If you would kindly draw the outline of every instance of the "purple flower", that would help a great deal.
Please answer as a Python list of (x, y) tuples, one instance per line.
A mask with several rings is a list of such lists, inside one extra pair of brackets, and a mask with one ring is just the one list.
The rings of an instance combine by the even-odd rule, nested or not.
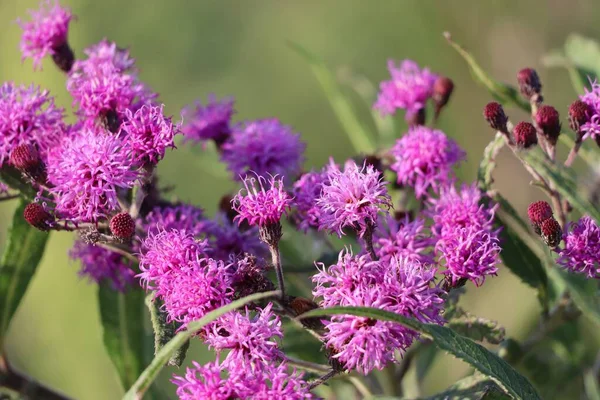
[(163, 299), (166, 312), (170, 321), (178, 321), (184, 328), (188, 323), (203, 317), (206, 313), (229, 303), (233, 293), (231, 286), (231, 265), (205, 257), (206, 242), (197, 242), (192, 235), (184, 231), (172, 230), (149, 235), (143, 243), (140, 259), (140, 277), (144, 286), (150, 290), (156, 290), (156, 294)]
[(588, 216), (584, 216), (576, 223), (569, 224), (568, 231), (564, 236), (565, 245), (563, 249), (559, 251), (558, 263), (565, 268), (572, 272), (585, 274), (591, 278), (596, 278), (600, 277), (600, 228), (594, 220)]
[(365, 232), (368, 226), (372, 225), (376, 222), (381, 206), (388, 208), (391, 207), (391, 201), (381, 174), (370, 165), (364, 165), (360, 167), (352, 160), (347, 160), (343, 172), (332, 162), (327, 170), (327, 177), (322, 187), (320, 196), (317, 200), (317, 204), (320, 210), (320, 224), (319, 229), (323, 229), (337, 233), (340, 237), (344, 234), (343, 229), (349, 227), (358, 231), (361, 237)]
[(302, 175), (293, 185), (293, 193), (294, 197), (293, 202), (294, 210), (293, 217), (300, 229), (306, 232), (311, 228), (318, 228), (321, 211), (317, 204), (317, 200), (320, 196), (323, 185), (326, 180), (326, 173), (320, 172), (309, 172)]
[(231, 369), (240, 368), (250, 371), (261, 370), (282, 358), (282, 353), (279, 349), (279, 342), (283, 337), (280, 318), (271, 311), (273, 303), (269, 303), (264, 309), (257, 309), (254, 315), (247, 307), (244, 314), (236, 311), (228, 313), (220, 318), (205, 331), (204, 336), (205, 342), (219, 354), (226, 349), (230, 351), (221, 364)]
[(378, 109), (383, 115), (395, 113), (397, 109), (406, 109), (406, 119), (425, 107), (427, 101), (433, 94), (433, 90), (434, 84), (438, 76), (430, 72), (429, 68), (420, 69), (416, 62), (409, 60), (403, 60), (399, 66), (392, 60), (388, 60), (388, 67), (392, 80), (381, 82), (379, 95), (374, 107)]
[(67, 89), (74, 98), (73, 105), (77, 110), (78, 115), (87, 119), (88, 123), (92, 123), (99, 118), (108, 118), (111, 112), (115, 114), (112, 118), (122, 118), (126, 110), (134, 111), (146, 104), (150, 104), (156, 95), (148, 90), (144, 84), (140, 83), (132, 66), (133, 62), (129, 57), (128, 52), (119, 49), (113, 44), (102, 42), (86, 51), (89, 59), (75, 62), (67, 80)]
[(48, 91), (42, 91), (34, 86), (17, 86), (13, 83), (7, 82), (0, 86), (0, 168), (7, 161), (12, 151), (17, 147), (24, 144), (36, 145), (41, 157), (45, 160), (48, 151), (59, 143), (64, 134), (65, 128), (63, 121), (64, 110), (55, 106), (53, 97), (49, 96)]
[(264, 243), (260, 241), (259, 236), (258, 229), (254, 227), (247, 229), (242, 229), (236, 224), (231, 221), (222, 213), (217, 213), (214, 219), (207, 221), (205, 230), (210, 243), (210, 249), (209, 253), (211, 257), (220, 260), (227, 261), (233, 256), (238, 256), (247, 253), (260, 257), (264, 257), (267, 253), (267, 249)]
[(586, 94), (580, 96), (580, 100), (584, 103), (588, 105), (591, 118), (586, 122), (580, 126), (580, 132), (583, 133), (583, 139), (590, 137), (596, 140), (600, 140), (600, 84), (596, 81), (591, 82), (592, 90), (585, 89)]
[(215, 400), (229, 400), (239, 398), (240, 388), (245, 391), (245, 385), (241, 384), (240, 377), (231, 377), (228, 379), (221, 378), (222, 372), (227, 370), (217, 361), (209, 363), (203, 366), (194, 361), (193, 366), (186, 369), (186, 373), (183, 377), (174, 375), (172, 382), (178, 387), (176, 393), (180, 400), (196, 400), (200, 399)]
[(88, 129), (83, 129), (76, 137), (63, 143), (59, 151), (53, 152), (49, 158), (47, 168), (49, 181), (53, 184), (52, 191), (56, 197), (56, 210), (63, 218), (83, 222), (96, 222), (102, 218), (106, 218), (111, 211), (120, 209), (118, 194), (119, 189), (131, 188), (139, 178), (139, 173), (132, 164), (132, 158), (125, 148), (122, 140), (105, 132)]
[(291, 179), (299, 173), (303, 160), (303, 153), (306, 145), (300, 141), (299, 134), (294, 133), (290, 127), (282, 124), (276, 119), (264, 119), (248, 122), (235, 126), (229, 139), (223, 144), (221, 157), (233, 174), (234, 179), (241, 180), (251, 171), (261, 176), (275, 175), (286, 176)]
[(22, 54), (22, 59), (33, 58), (34, 69), (41, 68), (41, 61), (47, 55), (54, 55), (67, 41), (68, 30), (72, 15), (69, 9), (61, 7), (57, 0), (42, 0), (39, 10), (29, 10), (32, 21), (26, 22), (19, 20), (17, 22), (23, 31), (20, 47)]
[(205, 233), (207, 221), (204, 217), (204, 212), (202, 208), (187, 204), (181, 203), (160, 207), (156, 207), (146, 216), (141, 224), (141, 229), (146, 232), (156, 234), (162, 231), (181, 230), (185, 231), (193, 236), (197, 237)]
[[(236, 195), (232, 201), (232, 205), (234, 209), (239, 214), (233, 219), (240, 224), (245, 220), (252, 226), (256, 225), (263, 226), (279, 223), (282, 215), (287, 213), (290, 209), (291, 199), (287, 192), (283, 189), (283, 182), (281, 178), (273, 177), (268, 181), (262, 176), (258, 175), (255, 177), (248, 176), (243, 180), (245, 188)], [(258, 188), (256, 184), (258, 181)], [(264, 187), (268, 184), (267, 188)]]
[(213, 140), (218, 144), (223, 143), (229, 136), (231, 131), (230, 126), (230, 121), (235, 111), (233, 107), (234, 99), (228, 98), (218, 101), (215, 96), (211, 94), (205, 106), (199, 100), (192, 106), (187, 107), (183, 109), (182, 114), (184, 121), (182, 128), (182, 132), (186, 140), (200, 141)]
[(424, 265), (432, 265), (434, 262), (430, 249), (435, 245), (435, 240), (429, 235), (423, 232), (425, 223), (423, 219), (418, 218), (411, 222), (407, 217), (403, 220), (399, 221), (391, 216), (387, 216), (381, 219), (373, 235), (373, 246), (378, 257), (384, 262), (394, 257), (406, 258)]
[(265, 400), (280, 399), (293, 400), (314, 399), (308, 388), (310, 386), (303, 379), (303, 374), (294, 370), (289, 374), (286, 363), (280, 363), (277, 367), (273, 367), (263, 374), (262, 379), (258, 379), (250, 385), (246, 384), (248, 389), (246, 398), (254, 400)]
[[(422, 322), (442, 324), (443, 320), (440, 315), (443, 309), (443, 292), (435, 283), (435, 269), (428, 269), (404, 258), (392, 257), (385, 261), (371, 261), (367, 255), (354, 256), (349, 252), (341, 251), (337, 263), (327, 268), (322, 264), (317, 264), (319, 271), (312, 279), (317, 284), (312, 294), (322, 298), (321, 307), (346, 306), (359, 306), (374, 307), (417, 319)], [(339, 360), (347, 370), (357, 370), (366, 375), (374, 368), (381, 369), (389, 362), (395, 362), (395, 351), (405, 351), (419, 335), (397, 323), (347, 315), (332, 317), (330, 321), (325, 322), (327, 332), (324, 336), (327, 347), (331, 350), (333, 357)]]
[(179, 126), (173, 124), (170, 117), (165, 117), (163, 113), (163, 106), (158, 106), (144, 105), (134, 113), (129, 110), (125, 110), (125, 118), (121, 126), (121, 135), (131, 149), (135, 161), (139, 166), (149, 165), (154, 165), (164, 157), (167, 148), (175, 148), (174, 137), (179, 132)]
[(116, 290), (124, 292), (128, 286), (133, 284), (135, 280), (135, 274), (133, 270), (131, 262), (127, 261), (122, 255), (95, 245), (87, 244), (78, 240), (68, 254), (72, 260), (81, 260), (81, 268), (79, 272), (80, 276), (88, 277), (93, 282), (99, 283), (105, 280), (111, 283), (112, 287)]
[(8, 193), (9, 189), (9, 188), (5, 183), (0, 181), (0, 194), (3, 194)]
[(412, 187), (419, 198), (427, 195), (427, 191), (431, 188), (434, 192), (438, 193), (441, 187), (446, 186), (454, 180), (454, 175), (452, 171), (453, 166), (465, 158), (465, 153), (456, 142), (449, 138), (441, 131), (422, 126), (418, 126), (410, 129), (408, 133), (398, 140), (391, 151), (395, 161), (390, 168), (397, 173), (398, 183)]
[(439, 251), (447, 269), (443, 273), (448, 275), (453, 286), (462, 279), (469, 279), (478, 286), (483, 284), (487, 275), (496, 275), (498, 270), (496, 266), (500, 261), (499, 256), (501, 249), (499, 245), (499, 240), (496, 232), (491, 232), (476, 226), (471, 225), (466, 227), (456, 227), (454, 231), (441, 238), (436, 245), (436, 250)]

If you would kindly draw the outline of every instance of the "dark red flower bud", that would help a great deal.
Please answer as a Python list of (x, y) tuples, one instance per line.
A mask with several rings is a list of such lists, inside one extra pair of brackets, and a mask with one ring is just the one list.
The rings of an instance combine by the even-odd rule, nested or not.
[(534, 96), (541, 94), (542, 85), (540, 81), (539, 77), (537, 73), (534, 69), (530, 68), (524, 68), (518, 72), (517, 76), (517, 80), (519, 85), (520, 91), (523, 96), (529, 100)]
[(453, 91), (454, 87), (453, 81), (449, 78), (441, 76), (434, 82), (433, 93), (433, 100), (437, 108), (441, 109), (443, 107), (447, 104)]
[(23, 216), (26, 221), (31, 225), (36, 228), (42, 231), (48, 231), (54, 221), (54, 217), (43, 208), (40, 204), (36, 203), (29, 203), (25, 208), (23, 212)]
[(11, 152), (9, 160), (12, 165), (17, 169), (23, 172), (29, 173), (29, 172), (37, 170), (40, 166), (41, 162), (38, 151), (34, 145), (28, 144), (23, 144), (18, 146)]
[(134, 235), (135, 231), (135, 222), (129, 213), (125, 212), (121, 212), (113, 216), (110, 222), (110, 230), (113, 235), (117, 238), (123, 240), (128, 240)]
[(550, 247), (555, 247), (559, 245), (562, 239), (562, 230), (560, 225), (554, 218), (550, 218), (541, 223), (541, 235), (546, 244)]
[(591, 110), (589, 105), (579, 100), (577, 100), (569, 106), (569, 124), (571, 129), (575, 132), (581, 137), (582, 133), (580, 130), (581, 126), (588, 122), (591, 117)]
[(526, 149), (532, 146), (537, 144), (537, 133), (535, 127), (531, 123), (525, 122), (519, 122), (514, 128), (513, 133), (514, 139), (516, 143), (520, 148), (524, 148)]
[(507, 134), (508, 131), (507, 126), (508, 118), (505, 113), (503, 107), (499, 103), (495, 102), (490, 102), (485, 106), (483, 115), (486, 120), (494, 130)]
[(537, 124), (550, 144), (555, 145), (557, 141), (560, 134), (561, 129), (561, 125), (558, 111), (553, 107), (548, 105), (544, 105), (538, 109), (535, 119)]
[(546, 220), (553, 217), (553, 212), (550, 204), (545, 201), (538, 201), (530, 204), (527, 211), (530, 220), (532, 224), (538, 226), (542, 224)]

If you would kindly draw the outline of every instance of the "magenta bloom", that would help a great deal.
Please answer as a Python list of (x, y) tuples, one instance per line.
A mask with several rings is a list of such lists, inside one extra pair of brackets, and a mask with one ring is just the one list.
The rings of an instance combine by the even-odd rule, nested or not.
[(284, 362), (275, 367), (270, 368), (267, 373), (263, 374), (262, 379), (259, 379), (251, 385), (246, 384), (248, 389), (246, 398), (254, 400), (266, 400), (279, 399), (294, 400), (313, 399), (314, 397), (308, 389), (308, 383), (303, 380), (303, 374), (294, 370), (289, 374), (288, 367)]
[(229, 136), (231, 131), (230, 126), (231, 119), (235, 111), (233, 107), (234, 99), (228, 98), (218, 101), (214, 95), (209, 95), (206, 106), (199, 101), (190, 106), (183, 109), (182, 114), (184, 121), (182, 128), (182, 132), (186, 140), (200, 141), (213, 140), (219, 144), (223, 143)]
[(57, 145), (64, 134), (65, 128), (63, 121), (64, 110), (55, 106), (54, 101), (47, 91), (42, 91), (34, 86), (17, 86), (13, 83), (7, 82), (0, 86), (0, 168), (7, 161), (12, 151), (17, 147), (24, 144), (37, 145), (37, 150), (44, 161), (49, 149)]
[(390, 215), (380, 219), (377, 228), (374, 232), (373, 237), (373, 246), (378, 257), (384, 262), (393, 257), (402, 258), (425, 265), (432, 265), (434, 261), (431, 250), (435, 244), (435, 240), (429, 235), (424, 232), (425, 220), (418, 218), (411, 222), (408, 218), (398, 221)]
[(591, 278), (596, 278), (600, 277), (600, 228), (594, 220), (588, 216), (584, 216), (576, 223), (571, 223), (568, 228), (568, 232), (564, 234), (564, 249), (559, 251), (558, 263), (565, 268), (572, 272), (585, 274)]
[(9, 187), (4, 183), (0, 181), (0, 194), (4, 194), (8, 192), (9, 191)]
[(327, 178), (326, 173), (320, 172), (309, 172), (302, 175), (293, 185), (293, 192), (294, 198), (293, 200), (294, 212), (293, 216), (300, 229), (306, 232), (311, 228), (318, 228), (321, 211), (317, 204), (317, 200), (320, 196), (323, 185)]
[(141, 224), (141, 228), (146, 232), (156, 234), (162, 231), (183, 230), (197, 237), (205, 233), (207, 221), (204, 217), (204, 213), (203, 209), (189, 204), (182, 203), (160, 207), (156, 207), (146, 216)]
[(57, 51), (67, 42), (69, 24), (73, 16), (69, 9), (61, 7), (57, 0), (43, 0), (38, 10), (30, 10), (31, 21), (27, 22), (19, 20), (17, 22), (23, 31), (20, 47), (23, 59), (32, 58), (33, 60), (34, 69), (41, 68), (41, 61), (47, 55), (55, 55)]
[[(283, 188), (283, 182), (281, 178), (273, 177), (268, 181), (262, 176), (257, 175), (257, 178), (249, 176), (244, 179), (244, 188), (236, 195), (232, 201), (233, 209), (239, 213), (234, 219), (239, 224), (246, 220), (251, 227), (255, 225), (264, 226), (279, 223), (282, 215), (287, 213), (290, 209), (291, 199), (289, 195)], [(258, 181), (258, 188), (256, 184)]]
[(257, 228), (253, 227), (249, 229), (241, 229), (238, 225), (231, 221), (222, 213), (217, 213), (214, 219), (207, 221), (205, 231), (210, 243), (210, 249), (209, 254), (212, 258), (220, 260), (227, 261), (233, 256), (239, 256), (248, 253), (260, 257), (264, 257), (267, 253), (267, 249), (265, 245), (259, 238), (259, 233)]
[(230, 312), (219, 319), (206, 330), (204, 337), (205, 342), (219, 354), (225, 350), (230, 350), (222, 364), (230, 369), (241, 368), (250, 371), (261, 370), (281, 359), (282, 353), (279, 349), (279, 342), (283, 337), (283, 333), (280, 319), (271, 311), (273, 303), (269, 303), (264, 309), (258, 309), (255, 314), (246, 308), (245, 313), (237, 312)]
[(245, 386), (240, 381), (239, 377), (231, 377), (225, 380), (221, 376), (226, 369), (216, 361), (203, 366), (194, 361), (192, 367), (187, 367), (185, 376), (178, 376), (174, 375), (172, 382), (178, 387), (176, 393), (180, 400), (196, 400), (200, 399), (221, 400), (227, 400), (239, 398), (240, 389), (245, 390)]
[(113, 42), (103, 39), (98, 43), (91, 46), (84, 50), (84, 52), (88, 58), (87, 60), (79, 61), (81, 69), (92, 68), (96, 65), (107, 64), (113, 67), (118, 72), (126, 72), (137, 73), (137, 69), (135, 67), (135, 59), (133, 59), (127, 49), (120, 48)]
[(132, 263), (119, 254), (98, 246), (83, 243), (82, 241), (76, 241), (69, 253), (71, 259), (81, 261), (81, 268), (79, 272), (80, 276), (89, 278), (89, 280), (94, 282), (99, 283), (105, 280), (109, 282), (115, 290), (124, 292), (128, 286), (134, 284), (135, 276)]
[(380, 111), (383, 115), (395, 113), (397, 109), (405, 109), (407, 118), (425, 107), (427, 101), (433, 94), (433, 87), (438, 76), (430, 72), (429, 68), (420, 69), (416, 62), (409, 60), (403, 60), (399, 66), (392, 60), (388, 60), (388, 67), (392, 80), (381, 82), (379, 95), (374, 107)]
[[(441, 316), (444, 301), (442, 297), (443, 292), (435, 283), (435, 269), (428, 269), (408, 260), (392, 257), (386, 261), (371, 261), (367, 255), (355, 256), (348, 252), (341, 251), (337, 263), (327, 268), (322, 264), (317, 264), (319, 271), (312, 279), (317, 283), (312, 295), (322, 298), (320, 306), (325, 308), (336, 306), (360, 306), (373, 307), (393, 312), (428, 323), (443, 323)], [(368, 318), (342, 315), (332, 317), (330, 321), (325, 322), (327, 332), (324, 336), (327, 346), (347, 370), (356, 370), (366, 375), (375, 368), (382, 369), (387, 363), (396, 361), (394, 352), (406, 350), (419, 335), (413, 331), (393, 322), (374, 320)]]
[(592, 89), (588, 91), (587, 86), (585, 89), (586, 93), (579, 98), (584, 103), (588, 105), (591, 118), (586, 122), (580, 126), (580, 130), (583, 134), (583, 139), (590, 137), (596, 140), (600, 140), (600, 84), (597, 81), (591, 82)]
[(380, 173), (370, 165), (364, 165), (360, 167), (352, 160), (347, 160), (343, 172), (333, 163), (328, 167), (326, 180), (323, 184), (320, 197), (316, 200), (320, 211), (319, 229), (324, 229), (337, 234), (341, 237), (344, 233), (342, 229), (347, 228), (356, 229), (361, 237), (369, 225), (375, 224), (381, 206), (388, 208), (392, 206), (386, 187)]
[(398, 140), (392, 149), (391, 153), (395, 159), (390, 168), (397, 173), (399, 184), (406, 185), (413, 188), (417, 197), (426, 196), (430, 187), (434, 192), (438, 193), (441, 187), (446, 186), (454, 180), (453, 167), (465, 158), (465, 153), (456, 142), (449, 138), (441, 131), (422, 126), (418, 126), (410, 129), (408, 133)]
[(496, 232), (491, 232), (476, 226), (471, 225), (466, 227), (456, 227), (454, 231), (441, 238), (436, 245), (436, 250), (439, 251), (447, 269), (443, 272), (450, 277), (453, 285), (457, 283), (460, 279), (469, 279), (478, 286), (483, 284), (487, 275), (497, 275), (498, 269), (496, 265), (500, 263), (499, 254), (501, 250), (498, 237)]
[(170, 117), (165, 117), (163, 113), (163, 106), (158, 106), (144, 105), (134, 113), (129, 110), (125, 110), (125, 118), (121, 126), (121, 135), (131, 149), (136, 164), (143, 166), (148, 164), (153, 165), (157, 163), (164, 157), (167, 148), (175, 148), (174, 137), (179, 131), (179, 126), (173, 124)]
[(89, 129), (83, 129), (78, 136), (66, 141), (59, 151), (53, 152), (49, 158), (47, 168), (49, 181), (53, 184), (52, 192), (56, 195), (56, 210), (63, 218), (83, 222), (96, 222), (102, 218), (106, 218), (111, 211), (120, 209), (117, 190), (132, 188), (139, 177), (139, 173), (132, 164), (132, 158), (125, 148), (121, 139), (108, 133)]
[(234, 179), (241, 180), (251, 171), (261, 176), (275, 175), (286, 176), (291, 179), (298, 174), (302, 166), (305, 144), (300, 141), (299, 134), (294, 133), (291, 127), (282, 124), (276, 119), (265, 119), (248, 122), (235, 126), (229, 139), (223, 144), (221, 157), (233, 174)]

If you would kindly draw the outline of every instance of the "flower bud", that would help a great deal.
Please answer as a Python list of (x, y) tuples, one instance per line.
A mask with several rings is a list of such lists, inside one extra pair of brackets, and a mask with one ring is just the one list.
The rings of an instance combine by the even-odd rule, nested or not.
[(448, 102), (452, 93), (454, 88), (454, 84), (452, 80), (443, 76), (437, 78), (434, 84), (433, 91), (433, 99), (435, 106), (436, 114), (439, 114), (439, 112)]
[(121, 212), (112, 217), (109, 227), (111, 232), (113, 236), (121, 240), (129, 240), (134, 235), (135, 231), (135, 222), (131, 216), (126, 212)]
[(54, 221), (54, 217), (43, 208), (40, 204), (36, 203), (29, 203), (25, 208), (23, 212), (23, 216), (26, 221), (32, 226), (42, 231), (48, 231)]
[(553, 212), (550, 204), (545, 201), (537, 201), (529, 205), (527, 212), (530, 220), (537, 234), (541, 234), (540, 226), (544, 221), (553, 217)]
[(562, 230), (560, 224), (553, 218), (549, 218), (542, 222), (540, 227), (541, 231), (541, 235), (546, 244), (550, 247), (557, 247), (562, 239)]
[(542, 87), (539, 77), (537, 73), (534, 69), (530, 68), (524, 68), (518, 72), (517, 76), (517, 80), (519, 85), (520, 92), (526, 99), (531, 100), (535, 96), (540, 95)]
[(589, 105), (579, 100), (577, 100), (569, 106), (569, 123), (570, 127), (573, 131), (577, 133), (578, 137), (581, 138), (582, 134), (580, 130), (581, 126), (590, 121), (591, 111)]
[(36, 146), (29, 144), (23, 144), (16, 147), (10, 154), (9, 162), (18, 170), (34, 180), (44, 182), (46, 178), (45, 166), (40, 158)]
[(485, 106), (483, 115), (486, 120), (490, 125), (492, 129), (507, 134), (508, 132), (507, 126), (508, 118), (505, 113), (503, 107), (499, 103), (495, 102), (490, 102)]
[(531, 123), (525, 122), (519, 122), (514, 128), (513, 133), (514, 139), (518, 147), (527, 149), (537, 144), (537, 133), (535, 127)]
[(561, 129), (561, 125), (560, 121), (559, 114), (555, 108), (551, 106), (545, 105), (538, 109), (535, 119), (537, 124), (542, 131), (543, 135), (548, 141), (551, 145), (555, 145), (558, 139)]

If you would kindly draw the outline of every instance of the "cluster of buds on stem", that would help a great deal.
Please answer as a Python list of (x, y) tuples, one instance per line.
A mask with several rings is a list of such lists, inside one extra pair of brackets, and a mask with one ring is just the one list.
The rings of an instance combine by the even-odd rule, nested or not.
[(528, 216), (536, 233), (541, 236), (546, 244), (551, 247), (557, 247), (562, 239), (562, 230), (560, 225), (554, 218), (552, 209), (549, 203), (542, 201), (536, 201), (538, 202), (531, 203), (528, 208)]

